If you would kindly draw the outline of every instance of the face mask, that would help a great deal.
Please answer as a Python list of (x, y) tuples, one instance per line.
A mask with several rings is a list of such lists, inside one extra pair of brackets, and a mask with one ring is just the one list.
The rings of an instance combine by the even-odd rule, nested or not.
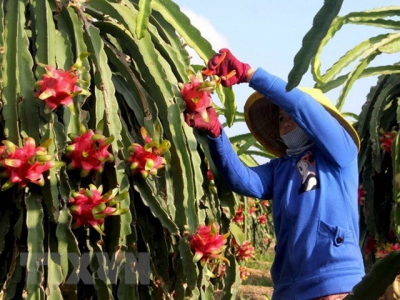
[(313, 145), (310, 140), (306, 133), (299, 127), (297, 127), (297, 128), (286, 134), (281, 136), (282, 139), (286, 146), (288, 147), (287, 151), (286, 151), (288, 155), (295, 155), (299, 154)]

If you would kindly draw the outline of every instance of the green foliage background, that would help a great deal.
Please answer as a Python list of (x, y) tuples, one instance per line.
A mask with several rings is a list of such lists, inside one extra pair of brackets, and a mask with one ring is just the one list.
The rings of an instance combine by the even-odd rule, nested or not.
[[(23, 137), (33, 137), (38, 144), (50, 137), (54, 141), (49, 151), (58, 160), (63, 160), (69, 134), (78, 134), (81, 124), (90, 129), (101, 129), (105, 135), (116, 137), (111, 146), (115, 161), (107, 164), (103, 174), (82, 179), (76, 171), (50, 170), (44, 188), (30, 185), (24, 189), (15, 188), (0, 192), (0, 269), (1, 299), (53, 299), (94, 297), (100, 299), (169, 299), (212, 299), (215, 289), (223, 289), (225, 299), (235, 299), (239, 282), (239, 265), (230, 246), (224, 253), (230, 263), (224, 278), (212, 278), (204, 265), (194, 263), (187, 237), (200, 225), (215, 219), (221, 226), (221, 233), (229, 232), (239, 243), (249, 238), (262, 250), (264, 236), (273, 238), (273, 223), (261, 228), (249, 216), (243, 226), (233, 226), (231, 221), (238, 205), (247, 203), (247, 199), (230, 192), (221, 180), (210, 158), (204, 136), (185, 125), (182, 116), (183, 104), (177, 83), (189, 81), (188, 71), (197, 71), (202, 66), (192, 66), (185, 45), (192, 47), (205, 62), (215, 51), (173, 1), (163, 0), (0, 0), (0, 121), (0, 138), (22, 146)], [(367, 193), (365, 204), (360, 207), (363, 249), (368, 235), (382, 242), (388, 241), (388, 230), (392, 230), (399, 240), (399, 187), (395, 181), (399, 166), (399, 141), (396, 135), (391, 154), (384, 153), (379, 146), (379, 129), (387, 131), (398, 125), (399, 70), (397, 62), (387, 66), (369, 67), (369, 63), (379, 55), (399, 52), (399, 23), (400, 7), (395, 6), (338, 16), (343, 1), (330, 0), (323, 3), (314, 20), (313, 26), (304, 38), (288, 80), (288, 89), (295, 88), (311, 63), (316, 87), (325, 92), (338, 87), (343, 88), (336, 105), (340, 110), (355, 80), (366, 76), (380, 75), (377, 85), (371, 91), (359, 117), (351, 114), (362, 141), (360, 156), (360, 182)], [(106, 218), (104, 238), (91, 228), (72, 230), (68, 203), (71, 191), (92, 184), (104, 186), (105, 192), (114, 188), (129, 190), (129, 196), (121, 203), (130, 213)], [(91, 54), (83, 60), (82, 88), (89, 90), (91, 94), (74, 97), (74, 115), (65, 107), (48, 114), (44, 113), (44, 103), (34, 97), (34, 83), (45, 73), (39, 62), (66, 70), (86, 51)], [(143, 143), (139, 133), (142, 126), (152, 135), (156, 128), (161, 128), (162, 138), (171, 142), (167, 166), (157, 175), (146, 179), (130, 174), (127, 166), (128, 148), (132, 143)], [(383, 27), (392, 31), (386, 34), (375, 36), (352, 48), (322, 75), (320, 56), (329, 40), (346, 24)], [(395, 251), (375, 264), (375, 257), (365, 259), (372, 271), (355, 289), (352, 299), (369, 299), (380, 294), (399, 272), (399, 252)], [(244, 163), (256, 166), (253, 154), (271, 158), (250, 134), (231, 137), (231, 141)], [(237, 112), (233, 90), (219, 87), (219, 110), (225, 117), (227, 126), (243, 121), (243, 113)], [(95, 284), (68, 284), (67, 280), (76, 270), (70, 259), (90, 254), (89, 270)], [(137, 270), (126, 263), (127, 253), (139, 258), (139, 253), (149, 253), (150, 259), (150, 284), (140, 284)], [(214, 174), (217, 193), (212, 192), (207, 174), (209, 167)], [(125, 276), (136, 277), (137, 284), (126, 284)], [(351, 63), (356, 63), (350, 72), (341, 74)], [(117, 279), (109, 277), (111, 269), (116, 271)], [(375, 294), (366, 292), (374, 285)], [(378, 185), (381, 179), (386, 185)], [(270, 213), (270, 207), (263, 212)]]
[[(0, 192), (2, 204), (0, 212), (0, 299), (45, 299), (82, 298), (113, 299), (212, 298), (215, 288), (224, 290), (224, 299), (235, 298), (239, 281), (239, 265), (229, 244), (224, 254), (231, 264), (222, 278), (211, 278), (207, 267), (195, 262), (187, 239), (199, 226), (215, 219), (221, 226), (221, 234), (231, 232), (229, 243), (234, 236), (240, 243), (255, 236), (244, 227), (230, 225), (235, 206), (246, 199), (230, 192), (221, 181), (209, 157), (205, 137), (186, 126), (182, 118), (183, 104), (177, 83), (189, 81), (188, 72), (194, 72), (200, 66), (192, 66), (185, 45), (192, 46), (205, 61), (214, 54), (213, 49), (174, 2), (167, 0), (140, 1), (130, 0), (0, 0), (0, 84), (1, 91), (0, 138), (22, 146), (24, 137), (33, 137), (38, 145), (49, 137), (54, 141), (48, 151), (58, 160), (65, 160), (65, 150), (70, 134), (79, 135), (80, 125), (115, 138), (110, 148), (115, 159), (113, 163), (106, 163), (104, 173), (81, 178), (78, 170), (52, 169), (47, 173), (45, 187), (30, 185), (23, 189), (16, 187)], [(129, 190), (129, 196), (121, 202), (122, 208), (128, 208), (130, 213), (106, 218), (104, 237), (92, 228), (71, 229), (72, 217), (68, 208), (68, 200), (72, 191), (90, 184), (103, 185), (105, 192), (117, 188), (121, 191)], [(82, 62), (81, 87), (91, 93), (74, 97), (74, 110), (61, 107), (49, 114), (45, 113), (44, 102), (34, 97), (34, 84), (46, 71), (39, 64), (49, 65), (65, 70), (69, 69), (82, 53), (90, 53)], [(139, 131), (144, 126), (152, 137), (158, 127), (161, 131), (161, 137), (171, 142), (170, 150), (165, 156), (168, 165), (156, 175), (145, 178), (131, 175), (127, 161), (129, 146), (133, 143), (144, 144)], [(236, 108), (232, 90), (219, 87), (218, 93), (227, 122), (230, 126), (235, 118)], [(140, 268), (127, 262), (126, 257), (136, 257), (140, 267), (140, 253), (149, 253), (150, 273), (139, 275)], [(68, 279), (85, 271), (76, 268), (78, 263), (85, 269), (86, 257), (90, 258), (88, 270), (94, 285), (81, 282), (71, 284)], [(209, 168), (214, 172), (217, 194), (211, 191), (207, 172)], [(272, 239), (272, 222), (265, 229)], [(136, 284), (127, 284), (127, 277), (136, 279)], [(243, 155), (244, 159), (255, 164), (251, 156)], [(149, 283), (142, 283), (140, 279), (149, 278)], [(71, 263), (76, 256), (79, 262)]]

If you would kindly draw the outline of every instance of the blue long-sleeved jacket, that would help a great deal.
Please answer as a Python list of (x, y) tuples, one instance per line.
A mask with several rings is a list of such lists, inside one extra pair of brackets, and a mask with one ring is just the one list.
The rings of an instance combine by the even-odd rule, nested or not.
[(285, 88), (286, 82), (258, 68), (250, 82), (251, 87), (265, 96), (288, 113), (307, 134), (314, 143), (312, 147), (295, 157), (286, 156), (272, 160), (265, 164), (250, 168), (243, 165), (232, 148), (226, 134), (222, 131), (221, 136), (216, 138), (208, 138), (212, 158), (222, 176), (234, 192), (256, 198), (273, 200), (273, 217), (277, 241), (275, 259), (271, 271), (274, 287), (273, 299), (281, 300), (298, 299), (303, 300), (350, 291), (362, 278), (365, 273), (359, 244), (359, 220), (357, 202), (358, 180), (357, 157), (357, 148), (351, 137), (337, 121), (317, 101), (307, 94), (297, 89), (287, 92)]

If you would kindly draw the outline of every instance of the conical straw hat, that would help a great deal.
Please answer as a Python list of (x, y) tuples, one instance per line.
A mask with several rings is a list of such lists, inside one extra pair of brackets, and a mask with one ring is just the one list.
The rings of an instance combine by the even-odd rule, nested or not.
[[(278, 119), (279, 107), (271, 102), (271, 101), (258, 92), (254, 92), (247, 99), (244, 109), (245, 119), (248, 127), (253, 135), (268, 152), (278, 157), (284, 156), (287, 148), (280, 137)], [(350, 135), (359, 149), (360, 147), (360, 141), (357, 133), (351, 123), (346, 120), (328, 98), (323, 94), (321, 90), (312, 88), (299, 88), (303, 91), (309, 94), (321, 104), (346, 130)]]

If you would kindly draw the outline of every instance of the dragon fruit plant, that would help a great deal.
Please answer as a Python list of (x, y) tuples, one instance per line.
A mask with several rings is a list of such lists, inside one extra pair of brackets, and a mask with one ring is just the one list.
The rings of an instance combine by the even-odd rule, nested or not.
[[(5, 141), (0, 146), (1, 199), (0, 222), (0, 299), (69, 299), (93, 297), (99, 299), (161, 299), (212, 298), (212, 292), (221, 286), (226, 298), (234, 299), (238, 293), (239, 263), (226, 246), (225, 237), (231, 231), (230, 222), (239, 195), (228, 193), (211, 159), (207, 145), (195, 137), (195, 132), (185, 124), (182, 114), (182, 92), (187, 102), (186, 110), (197, 110), (204, 115), (205, 108), (213, 104), (210, 95), (215, 86), (223, 102), (226, 124), (231, 126), (235, 119), (236, 107), (233, 92), (195, 74), (198, 67), (192, 65), (185, 45), (192, 46), (205, 60), (216, 53), (173, 1), (101, 0), (92, 1), (44, 0), (7, 1), (0, 1), (2, 25), (0, 40), (0, 141)], [(193, 262), (195, 254), (184, 232), (195, 233), (200, 224), (206, 224), (212, 216), (219, 225), (219, 232), (209, 232), (214, 248), (208, 253), (211, 266)], [(217, 277), (211, 279), (209, 272), (218, 263)], [(201, 231), (193, 239), (192, 244), (201, 245)], [(229, 261), (210, 257), (214, 255), (224, 257)], [(207, 169), (212, 170), (213, 178), (207, 176)], [(178, 88), (179, 81), (189, 83)], [(199, 250), (207, 251), (205, 244)]]

